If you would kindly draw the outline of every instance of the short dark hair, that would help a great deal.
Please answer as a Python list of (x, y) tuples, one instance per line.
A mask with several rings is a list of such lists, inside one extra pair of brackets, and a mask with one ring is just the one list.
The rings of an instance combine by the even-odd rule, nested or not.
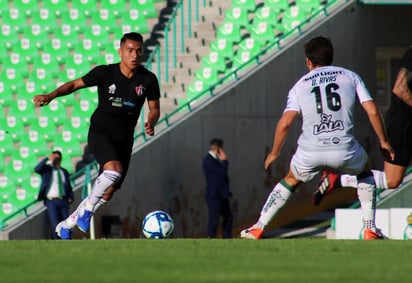
[(328, 66), (332, 64), (334, 55), (334, 51), (333, 46), (330, 39), (320, 36), (312, 39), (304, 45), (305, 54), (307, 58), (311, 61), (313, 65), (318, 66)]
[(211, 147), (212, 146), (223, 147), (223, 140), (217, 138), (213, 138), (210, 142)]
[(125, 33), (122, 37), (120, 41), (121, 46), (126, 40), (131, 40), (143, 43), (143, 36), (139, 33), (133, 32), (129, 32), (131, 33)]
[(57, 154), (61, 157), (59, 158), (62, 158), (62, 152), (58, 150), (56, 150), (51, 153), (53, 154)]

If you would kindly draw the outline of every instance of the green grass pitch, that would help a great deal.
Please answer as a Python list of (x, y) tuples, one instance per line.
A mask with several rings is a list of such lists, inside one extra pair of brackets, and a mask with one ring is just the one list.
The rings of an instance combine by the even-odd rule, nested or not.
[(174, 239), (158, 240), (136, 239), (124, 240), (110, 239), (106, 240), (40, 241), (17, 240), (13, 241), (0, 241), (0, 282), (155, 282), (182, 283), (187, 282), (295, 282), (315, 283), (324, 282), (375, 282), (410, 282), (411, 276), (412, 241), (385, 240), (381, 241), (308, 239), (264, 239), (259, 241), (235, 239), (231, 240), (189, 239)]

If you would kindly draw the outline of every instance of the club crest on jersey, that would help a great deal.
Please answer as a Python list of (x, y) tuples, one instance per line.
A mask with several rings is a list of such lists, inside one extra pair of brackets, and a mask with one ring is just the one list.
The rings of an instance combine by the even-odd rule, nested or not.
[(137, 96), (140, 96), (138, 97), (142, 96), (145, 88), (141, 85), (137, 86), (136, 85), (135, 89)]
[(111, 94), (115, 94), (116, 90), (116, 88), (115, 84), (113, 84), (109, 86), (108, 89), (108, 93)]
[(341, 120), (333, 121), (332, 119), (332, 115), (328, 115), (324, 113), (320, 114), (320, 124), (316, 125), (314, 125), (313, 131), (314, 135), (318, 135), (322, 133), (325, 133), (332, 132), (340, 130), (344, 130), (344, 126), (342, 121)]

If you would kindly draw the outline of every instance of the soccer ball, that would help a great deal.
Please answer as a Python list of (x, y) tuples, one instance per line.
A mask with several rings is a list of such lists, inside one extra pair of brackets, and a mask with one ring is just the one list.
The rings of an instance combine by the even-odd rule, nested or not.
[(155, 239), (163, 239), (169, 237), (173, 231), (174, 227), (174, 223), (172, 219), (169, 214), (163, 211), (153, 211), (146, 215), (143, 221), (142, 226), (142, 231), (146, 238)]

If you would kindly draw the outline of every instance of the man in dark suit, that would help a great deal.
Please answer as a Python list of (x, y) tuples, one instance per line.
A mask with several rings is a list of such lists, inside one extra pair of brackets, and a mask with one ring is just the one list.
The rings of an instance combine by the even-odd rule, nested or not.
[(229, 188), (228, 169), (228, 162), (226, 154), (223, 149), (223, 141), (219, 139), (212, 139), (210, 143), (210, 150), (203, 160), (203, 170), (206, 182), (205, 196), (208, 208), (208, 218), (207, 233), (209, 238), (216, 238), (219, 221), (219, 217), (223, 216), (223, 238), (232, 238), (233, 215), (230, 206), (229, 199), (232, 195)]
[(41, 175), (42, 180), (38, 196), (38, 200), (42, 200), (47, 208), (49, 218), (51, 226), (53, 239), (58, 239), (55, 230), (57, 224), (67, 218), (69, 214), (69, 205), (73, 200), (73, 190), (69, 178), (69, 174), (67, 170), (60, 166), (62, 158), (62, 155), (60, 151), (53, 151), (50, 155), (42, 160), (35, 168), (35, 172)]

